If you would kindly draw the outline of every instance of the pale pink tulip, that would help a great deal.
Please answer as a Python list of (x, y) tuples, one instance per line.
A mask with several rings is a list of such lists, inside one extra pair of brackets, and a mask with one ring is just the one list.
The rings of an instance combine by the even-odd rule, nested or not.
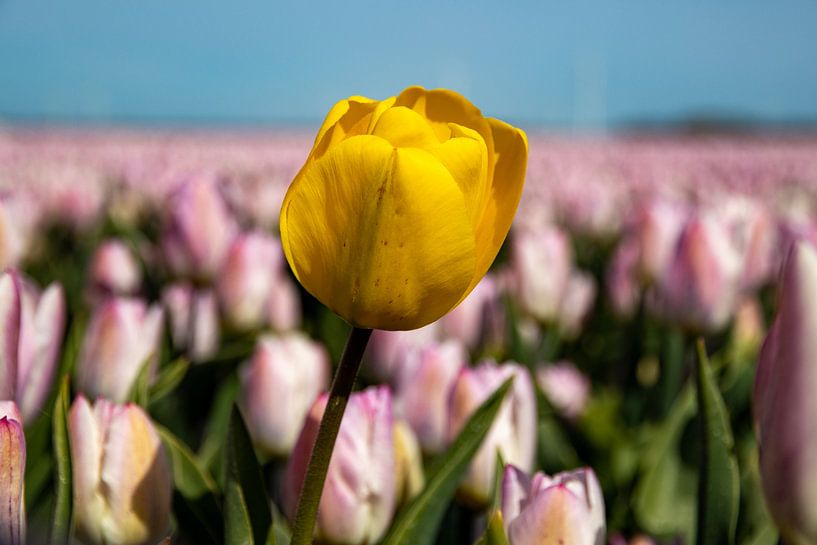
[(817, 542), (817, 396), (813, 395), (817, 387), (817, 315), (814, 303), (817, 299), (817, 250), (805, 241), (794, 244), (783, 267), (777, 315), (760, 352), (754, 388), (754, 416), (759, 449), (760, 472), (767, 506), (787, 544), (804, 545)]
[(469, 350), (475, 351), (482, 346), (493, 346), (501, 344), (504, 339), (505, 318), (503, 305), (497, 279), (492, 275), (488, 273), (477, 285), (474, 289), (460, 304), (441, 319), (440, 324), (445, 335), (456, 339), (463, 343)]
[(134, 295), (139, 291), (142, 281), (142, 271), (139, 263), (131, 250), (123, 241), (116, 239), (106, 240), (96, 251), (90, 265), (90, 279), (93, 292), (100, 295)]
[(76, 536), (81, 542), (91, 545), (153, 545), (169, 534), (170, 528), (172, 481), (169, 464), (161, 441), (148, 415), (139, 407), (133, 404), (117, 405), (105, 399), (98, 399), (92, 407), (82, 395), (73, 402), (69, 413), (68, 424), (72, 469), (73, 491), (73, 514)]
[(591, 312), (595, 302), (597, 289), (595, 279), (589, 274), (575, 269), (571, 274), (560, 302), (557, 322), (560, 335), (566, 339), (572, 340), (578, 337), (586, 320)]
[(558, 228), (551, 226), (538, 232), (524, 231), (515, 232), (511, 241), (511, 273), (509, 277), (509, 287), (518, 305), (526, 312), (540, 321), (549, 322), (555, 320), (559, 310), (560, 301), (568, 282), (572, 264), (572, 250), (567, 235)]
[(582, 416), (588, 403), (591, 388), (589, 379), (570, 362), (565, 361), (552, 364), (540, 364), (535, 371), (536, 382), (552, 404), (564, 417), (574, 420)]
[(0, 402), (0, 458), (4, 461), (0, 472), (0, 543), (7, 545), (22, 545), (26, 543), (26, 521), (24, 495), (24, 479), (26, 460), (26, 444), (21, 417), (14, 402)]
[(268, 335), (260, 338), (251, 359), (242, 366), (239, 373), (241, 385), (240, 403), (255, 445), (268, 456), (286, 456), (292, 450), (310, 407), (319, 394), (328, 388), (330, 370), (329, 357), (324, 347), (300, 333), (291, 333), (278, 336)]
[(588, 468), (560, 473), (551, 478), (540, 472), (533, 475), (509, 464), (504, 471), (502, 487), (502, 507), (503, 519), (510, 545), (604, 545), (606, 529), (604, 500), (598, 481), (592, 469)]
[(149, 374), (153, 373), (158, 362), (158, 353), (163, 324), (163, 310), (155, 305), (148, 307), (144, 301), (138, 299), (112, 298), (103, 304), (94, 311), (84, 337), (77, 363), (76, 376), (76, 386), (79, 391), (91, 397), (102, 396), (116, 402), (126, 401), (141, 370), (147, 365)]
[[(361, 545), (375, 543), (384, 535), (390, 524), (395, 510), (395, 453), (391, 394), (386, 386), (370, 388), (351, 395), (340, 429), (330, 463), (318, 511), (316, 530), (317, 539), (340, 545)], [(305, 473), (307, 463), (327, 401), (327, 395), (322, 395), (312, 406), (289, 461), (285, 478), (284, 503), (288, 515), (292, 518)]]
[(475, 410), (510, 377), (514, 377), (513, 385), (502, 405), (491, 428), (470, 464), (460, 488), (461, 495), (474, 505), (485, 506), (490, 499), (493, 488), (498, 451), (506, 463), (514, 464), (530, 472), (533, 468), (536, 446), (536, 403), (534, 387), (528, 370), (518, 364), (510, 363), (499, 365), (489, 360), (474, 368), (463, 368), (455, 383), (451, 398), (449, 429), (449, 441), (453, 441)]

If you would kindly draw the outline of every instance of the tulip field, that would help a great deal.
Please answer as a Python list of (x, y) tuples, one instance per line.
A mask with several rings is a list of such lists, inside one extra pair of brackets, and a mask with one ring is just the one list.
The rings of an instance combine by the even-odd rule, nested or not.
[[(605, 545), (803, 545), (817, 541), (817, 373), (817, 137), (776, 135), (569, 137), (518, 131), (515, 145), (505, 143), (511, 131), (490, 119), (493, 141), (451, 122), (450, 140), (431, 150), (452, 175), (430, 178), (431, 167), (394, 142), (382, 152), (372, 142), (360, 152), (398, 155), (407, 195), (382, 185), (375, 209), (335, 187), (362, 172), (341, 147), (362, 136), (338, 136), (340, 123), (325, 130), (325, 152), (312, 131), (204, 131), (13, 128), (0, 130), (0, 375), (0, 544), (289, 544), (310, 458), (323, 416), (333, 410), (329, 390), (350, 331), (362, 332), (363, 363), (343, 415), (314, 520), (314, 542), (341, 545)], [(518, 210), (503, 201), (500, 174), (478, 199), (458, 194), (455, 207), (445, 199), (462, 185), (460, 165), (439, 149), (457, 140), (468, 159), (467, 138), (488, 158), (471, 170), (526, 173)], [(506, 238), (482, 227), (489, 214), (513, 223)], [(348, 225), (382, 233), (370, 245), (350, 236)], [(419, 142), (441, 128), (430, 123), (409, 136)], [(391, 108), (398, 128), (419, 122), (398, 117), (413, 110)], [(321, 174), (333, 181), (320, 190), (311, 185)]]

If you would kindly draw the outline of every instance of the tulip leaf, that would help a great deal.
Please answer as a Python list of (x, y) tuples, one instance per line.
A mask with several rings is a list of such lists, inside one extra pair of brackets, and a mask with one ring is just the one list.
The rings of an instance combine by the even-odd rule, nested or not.
[(698, 510), (697, 545), (732, 545), (734, 541), (738, 518), (740, 495), (740, 485), (738, 468), (734, 453), (734, 442), (728, 413), (720, 392), (713, 378), (703, 341), (698, 340), (698, 355), (697, 384), (699, 415), (701, 420), (702, 438), (702, 459), (698, 492)]
[(134, 403), (146, 409), (148, 407), (150, 387), (151, 377), (151, 364), (153, 355), (149, 355), (140, 366), (140, 370), (130, 391), (129, 400)]
[(72, 472), (67, 420), (68, 416), (70, 395), (69, 379), (67, 376), (63, 378), (55, 404), (53, 413), (52, 438), (56, 468), (55, 481), (56, 485), (53, 514), (50, 538), (49, 543), (59, 545), (68, 544), (70, 540), (72, 509)]
[(216, 496), (217, 492), (215, 483), (210, 473), (201, 468), (193, 452), (178, 438), (165, 428), (156, 423), (156, 428), (172, 463), (174, 484), (176, 493), (174, 497), (174, 512), (181, 521), (191, 520), (191, 524), (185, 524), (185, 529), (195, 533), (196, 542), (218, 544), (223, 534), (221, 511)]
[(425, 488), (402, 509), (388, 534), (381, 545), (429, 545), (433, 542), (448, 504), (454, 495), (458, 485), (466, 471), (469, 463), (481, 445), (493, 422), (512, 383), (512, 379), (508, 379), (480, 406), (467, 422), (449, 450), (435, 461), (429, 472), (429, 476)]
[(489, 520), (485, 532), (475, 545), (509, 545), (509, 542), (505, 532), (502, 514), (500, 510), (495, 510)]
[(264, 485), (264, 480), (246, 426), (238, 408), (234, 406), (231, 414), (226, 445), (226, 476), (224, 505), (225, 517), (225, 544), (230, 545), (260, 545), (266, 543), (272, 521), (269, 501)]
[(149, 401), (151, 404), (163, 398), (174, 391), (184, 378), (190, 366), (189, 360), (183, 357), (180, 357), (168, 364), (159, 374), (154, 384), (149, 388)]
[(205, 427), (204, 439), (197, 453), (197, 457), (201, 462), (202, 466), (211, 470), (212, 474), (223, 477), (223, 473), (220, 469), (223, 456), (223, 448), (225, 443), (230, 420), (231, 411), (239, 392), (239, 382), (234, 373), (223, 382), (216, 393), (210, 409)]
[(681, 535), (687, 543), (691, 540), (694, 530), (695, 504), (695, 471), (684, 464), (680, 456), (679, 447), (684, 429), (694, 414), (694, 397), (692, 389), (688, 383), (676, 400), (666, 420), (656, 427), (645, 430), (643, 439), (645, 446), (640, 457), (640, 470), (642, 474), (634, 490), (633, 509), (638, 525), (649, 533), (659, 535)]

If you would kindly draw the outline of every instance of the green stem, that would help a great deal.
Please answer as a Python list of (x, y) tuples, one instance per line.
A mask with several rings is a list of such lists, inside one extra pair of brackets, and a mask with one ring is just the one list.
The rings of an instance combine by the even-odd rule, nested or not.
[(319, 504), (332, 453), (344, 412), (356, 378), (367, 343), (372, 333), (372, 329), (361, 329), (354, 327), (350, 333), (330, 390), (330, 394), (312, 451), (298, 503), (294, 520), (291, 545), (307, 545), (311, 543)]

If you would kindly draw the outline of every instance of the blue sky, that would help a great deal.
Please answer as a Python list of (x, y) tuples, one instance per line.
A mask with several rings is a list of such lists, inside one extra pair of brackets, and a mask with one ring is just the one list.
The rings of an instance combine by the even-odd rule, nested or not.
[(635, 120), (665, 121), (697, 115), (716, 115), (774, 121), (817, 120), (817, 4), (814, 0), (657, 2), (653, 0), (567, 1), (480, 1), (411, 0), (394, 3), (372, 1), (324, 3), (314, 1), (102, 0), (51, 2), (32, 0), (0, 0), (0, 118), (34, 118), (261, 123), (316, 123), (335, 100), (355, 93), (382, 99), (411, 84), (450, 87), (463, 93), (488, 114), (517, 122), (580, 129), (602, 130)]

